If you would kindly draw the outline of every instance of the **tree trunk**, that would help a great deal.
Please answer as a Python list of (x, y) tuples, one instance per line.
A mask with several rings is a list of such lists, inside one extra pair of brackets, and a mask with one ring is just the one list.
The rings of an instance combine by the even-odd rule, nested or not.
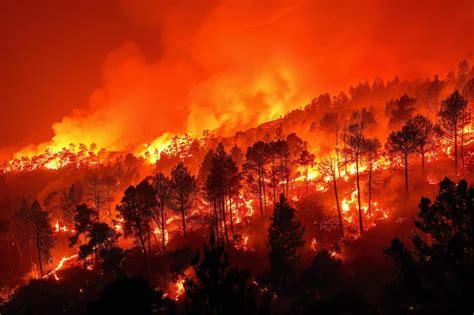
[(137, 228), (140, 242), (142, 249), (146, 267), (148, 277), (150, 277), (151, 273), (150, 267), (148, 259), (148, 256), (146, 248), (145, 241), (143, 235), (143, 231), (142, 233), (141, 228)]
[(261, 169), (262, 175), (262, 181), (263, 197), (263, 202), (265, 213), (267, 210), (266, 193), (265, 184), (265, 182), (264, 167), (262, 164), (262, 171)]
[(309, 187), (309, 181), (308, 177), (309, 169), (309, 165), (306, 165), (305, 172), (305, 177), (306, 187), (306, 191), (308, 191)]
[(421, 146), (421, 150), (420, 148), (421, 154), (422, 170), (422, 174), (426, 173), (425, 172), (425, 153), (424, 146)]
[(258, 181), (259, 199), (260, 213), (262, 217), (263, 215), (263, 208), (262, 191), (262, 182), (260, 170), (259, 168)]
[(232, 235), (234, 234), (233, 216), (232, 205), (232, 198), (233, 197), (229, 196), (229, 208), (230, 220), (230, 224)]
[(461, 157), (462, 175), (464, 176), (465, 163), (464, 160), (464, 127), (465, 123), (463, 118), (462, 121), (461, 127), (462, 125), (461, 132)]
[(409, 191), (408, 188), (408, 153), (405, 153), (405, 189), (407, 195)]
[(184, 238), (185, 236), (186, 238), (186, 229), (185, 214), (185, 210), (183, 202), (181, 204), (182, 223), (183, 233)]
[(342, 214), (341, 213), (339, 200), (337, 186), (336, 178), (336, 174), (334, 172), (333, 176), (333, 180), (334, 190), (336, 202), (337, 209), (339, 222), (340, 228), (341, 238), (344, 238), (344, 230), (342, 218)]
[(356, 155), (356, 176), (357, 190), (358, 204), (359, 216), (359, 220), (360, 234), (362, 234), (364, 232), (363, 227), (363, 221), (361, 205), (360, 187), (359, 168), (359, 157), (360, 156)]
[(163, 255), (166, 251), (166, 245), (165, 228), (165, 221), (164, 212), (164, 208), (162, 205), (161, 210), (161, 228), (162, 236), (161, 234), (162, 242), (162, 249)]
[(28, 256), (29, 266), (29, 270), (31, 270), (32, 266), (32, 257), (31, 250), (30, 239), (30, 235), (28, 231), (27, 236), (27, 246)]
[(457, 123), (455, 123), (454, 126), (454, 156), (455, 172), (455, 176), (459, 175), (458, 174), (458, 149), (457, 145), (458, 137), (458, 130)]
[(273, 205), (275, 205), (276, 199), (276, 184), (277, 186), (275, 175), (275, 157), (276, 156), (272, 155), (272, 176), (273, 194)]
[(229, 244), (228, 231), (227, 232), (226, 214), (226, 208), (225, 197), (223, 194), (221, 197), (221, 211), (222, 215), (225, 239), (227, 244)]
[(370, 217), (371, 213), (371, 209), (372, 195), (372, 162), (373, 161), (369, 160), (368, 180), (368, 214)]

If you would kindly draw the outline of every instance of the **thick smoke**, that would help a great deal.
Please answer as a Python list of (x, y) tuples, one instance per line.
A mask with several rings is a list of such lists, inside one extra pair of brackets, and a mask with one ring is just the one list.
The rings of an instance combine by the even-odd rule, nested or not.
[(133, 149), (167, 132), (176, 133), (188, 132), (196, 136), (206, 129), (228, 135), (234, 132), (280, 116), (290, 109), (304, 105), (316, 95), (326, 91), (334, 93), (360, 81), (376, 77), (390, 79), (397, 75), (407, 79), (439, 73), (443, 76), (473, 49), (474, 35), (471, 28), (474, 14), (471, 1), (453, 3), (446, 1), (429, 2), (430, 10), (426, 10), (427, 2), (371, 1), (278, 1), (274, 2), (224, 1), (127, 1), (121, 3), (123, 12), (137, 28), (156, 29), (156, 46), (160, 47), (158, 54), (148, 57), (133, 40), (124, 44), (108, 54), (103, 69), (103, 85), (91, 93), (89, 103), (53, 125), (55, 135), (51, 143), (45, 144), (60, 148), (71, 143), (93, 143), (108, 149)]

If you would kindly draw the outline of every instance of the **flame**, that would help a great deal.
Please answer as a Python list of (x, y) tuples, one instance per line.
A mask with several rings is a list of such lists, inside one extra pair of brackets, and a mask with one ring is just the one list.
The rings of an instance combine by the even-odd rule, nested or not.
[(78, 254), (75, 254), (70, 256), (64, 257), (62, 257), (57, 266), (51, 271), (45, 275), (44, 274), (43, 279), (46, 279), (52, 276), (56, 279), (54, 280), (59, 280), (59, 279), (56, 273), (60, 270), (61, 270), (65, 263), (73, 259), (76, 259), (78, 256)]

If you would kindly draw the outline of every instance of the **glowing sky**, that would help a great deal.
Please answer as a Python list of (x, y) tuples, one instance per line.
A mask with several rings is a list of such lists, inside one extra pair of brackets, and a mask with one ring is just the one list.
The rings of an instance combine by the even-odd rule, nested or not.
[(209, 128), (230, 132), (276, 117), (288, 109), (303, 105), (312, 97), (324, 91), (335, 92), (363, 80), (371, 80), (377, 76), (390, 80), (395, 75), (408, 79), (444, 74), (464, 58), (472, 59), (474, 48), (474, 1), (262, 1), (152, 0), (98, 1), (62, 0), (22, 1), (7, 0), (2, 2), (0, 11), (2, 50), (0, 61), (2, 72), (0, 118), (0, 155), (30, 144), (52, 140), (62, 144), (69, 141), (93, 142), (112, 148), (120, 148), (151, 140), (165, 132), (196, 131)]

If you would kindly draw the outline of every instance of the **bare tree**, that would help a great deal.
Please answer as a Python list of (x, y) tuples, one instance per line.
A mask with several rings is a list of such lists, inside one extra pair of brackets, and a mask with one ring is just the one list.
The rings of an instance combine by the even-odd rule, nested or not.
[(368, 214), (371, 215), (371, 210), (373, 190), (373, 170), (374, 164), (380, 154), (380, 150), (381, 146), (380, 141), (376, 138), (371, 139), (366, 139), (366, 153), (365, 155), (368, 168), (368, 184), (367, 182), (368, 188)]
[(265, 166), (269, 160), (268, 152), (268, 148), (266, 143), (262, 141), (257, 141), (253, 146), (248, 148), (246, 154), (246, 161), (244, 165), (244, 170), (247, 180), (251, 186), (257, 182), (255, 186), (258, 194), (259, 199), (260, 211), (261, 215), (263, 215), (263, 209), (266, 208), (266, 200), (265, 185), (266, 171)]
[(360, 178), (360, 172), (359, 168), (361, 159), (367, 151), (367, 142), (365, 137), (363, 133), (364, 129), (364, 125), (360, 118), (358, 122), (351, 123), (345, 130), (343, 138), (346, 145), (345, 149), (347, 153), (351, 156), (355, 163), (356, 167), (356, 181), (358, 202), (359, 220), (359, 226), (361, 235), (364, 232), (363, 227), (363, 223), (361, 201)]
[(314, 161), (315, 157), (314, 154), (311, 153), (306, 150), (303, 150), (298, 158), (294, 162), (298, 164), (300, 166), (304, 168), (304, 174), (305, 178), (306, 190), (308, 190), (309, 186), (309, 181), (308, 177), (309, 173), (309, 167), (314, 165)]
[(157, 218), (161, 231), (161, 238), (162, 252), (165, 253), (166, 251), (166, 216), (165, 214), (166, 208), (169, 204), (172, 191), (172, 187), (170, 179), (168, 178), (160, 171), (154, 176), (153, 181), (153, 187), (155, 191), (159, 213)]
[(344, 227), (342, 217), (338, 193), (337, 182), (338, 181), (337, 174), (337, 157), (330, 156), (321, 160), (317, 165), (320, 172), (326, 176), (330, 176), (333, 184), (333, 188), (335, 196), (336, 207), (338, 216), (341, 238), (344, 238)]

